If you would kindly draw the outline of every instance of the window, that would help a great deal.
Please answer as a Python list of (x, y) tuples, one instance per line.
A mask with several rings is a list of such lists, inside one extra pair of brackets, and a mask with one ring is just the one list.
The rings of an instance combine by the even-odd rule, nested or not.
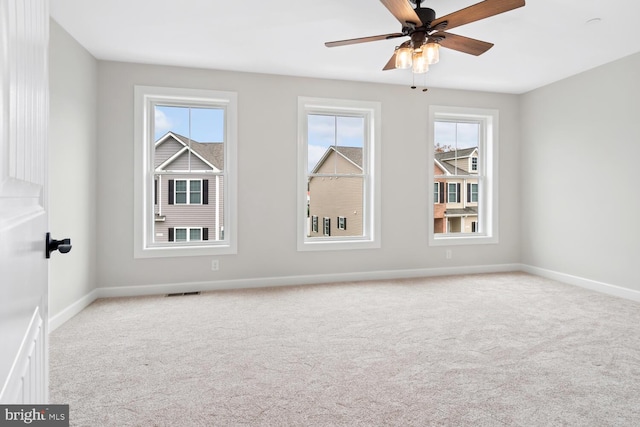
[(448, 189), (447, 203), (459, 203), (460, 201), (459, 195), (460, 183), (447, 183)]
[[(298, 250), (318, 250), (380, 247), (380, 231), (379, 218), (380, 206), (379, 161), (380, 117), (380, 103), (300, 97), (298, 108), (299, 129), (298, 148)], [(317, 217), (323, 217), (323, 229), (318, 231)], [(337, 219), (332, 231), (329, 218)]]
[[(202, 90), (180, 89), (135, 86), (135, 197), (135, 257), (148, 257), (211, 255), (236, 252), (236, 172), (237, 98), (236, 93)], [(195, 222), (195, 226), (184, 226)]]
[(170, 195), (168, 202), (170, 204), (202, 204), (202, 192), (203, 182), (207, 188), (208, 186), (208, 180), (197, 179), (193, 180), (170, 180), (168, 182), (169, 193), (173, 187), (174, 188), (173, 195), (173, 201)]
[(346, 217), (338, 217), (337, 220), (337, 226), (339, 230), (346, 230), (346, 224), (347, 220)]
[(168, 236), (169, 241), (176, 242), (190, 242), (197, 241), (208, 240), (208, 228), (192, 227), (175, 227), (177, 228), (169, 227), (168, 230)]
[(467, 201), (473, 203), (477, 203), (478, 201), (478, 184), (476, 183), (468, 183), (467, 186)]
[(429, 160), (433, 165), (434, 175), (429, 178), (433, 185), (433, 191), (429, 194), (435, 207), (429, 212), (429, 222), (434, 225), (429, 235), (429, 244), (434, 245), (442, 245), (480, 243), (494, 243), (498, 242), (497, 213), (497, 178), (498, 111), (494, 110), (430, 106), (430, 117), (431, 131), (429, 137), (433, 149)]

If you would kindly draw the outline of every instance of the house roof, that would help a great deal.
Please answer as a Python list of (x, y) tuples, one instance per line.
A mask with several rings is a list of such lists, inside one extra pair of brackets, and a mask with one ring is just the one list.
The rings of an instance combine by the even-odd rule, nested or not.
[(477, 152), (477, 147), (468, 148), (435, 153), (434, 158), (436, 164), (440, 169), (449, 174), (456, 175), (470, 175), (470, 173), (464, 170), (459, 167), (456, 169), (455, 165), (446, 162), (451, 161), (458, 159), (468, 158), (472, 156), (474, 152)]
[(468, 207), (464, 208), (460, 208), (446, 209), (445, 212), (445, 216), (449, 217), (458, 216), (476, 216), (478, 213), (477, 207)]
[(443, 161), (464, 158), (469, 158), (476, 150), (477, 152), (477, 147), (467, 148), (463, 149), (453, 150), (442, 152), (435, 152), (435, 159)]
[(363, 163), (363, 151), (361, 147), (356, 147), (336, 146), (335, 149), (341, 154), (348, 159), (361, 168)]
[(333, 146), (329, 146), (326, 151), (314, 167), (311, 173), (316, 173), (329, 156), (332, 151), (340, 155), (359, 168), (362, 169), (363, 159), (363, 152), (362, 147)]
[(170, 131), (156, 141), (156, 146), (160, 145), (172, 137), (174, 139), (178, 141), (186, 147), (190, 147), (193, 152), (204, 160), (212, 165), (219, 170), (223, 170), (224, 166), (224, 144), (217, 142), (199, 142), (182, 135)]

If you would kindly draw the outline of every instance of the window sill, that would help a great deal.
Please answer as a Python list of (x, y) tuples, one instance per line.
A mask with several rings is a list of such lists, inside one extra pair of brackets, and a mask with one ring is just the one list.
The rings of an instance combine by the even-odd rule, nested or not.
[(446, 236), (436, 237), (432, 235), (429, 239), (429, 246), (444, 246), (465, 245), (488, 244), (497, 244), (499, 241), (497, 236), (464, 234), (459, 236), (452, 235)]
[(298, 251), (314, 251), (337, 250), (371, 249), (376, 249), (381, 247), (380, 242), (375, 240), (332, 240), (319, 238), (316, 240), (307, 240), (298, 243)]
[(188, 245), (190, 246), (174, 247), (164, 247), (160, 246), (141, 249), (136, 249), (134, 256), (136, 258), (164, 258), (173, 257), (214, 256), (221, 255), (236, 254), (237, 252), (236, 248), (230, 245), (198, 246)]

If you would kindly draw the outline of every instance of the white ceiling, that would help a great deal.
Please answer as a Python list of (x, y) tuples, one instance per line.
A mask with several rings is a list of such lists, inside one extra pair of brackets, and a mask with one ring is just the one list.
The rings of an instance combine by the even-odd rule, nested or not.
[[(257, 0), (252, 2), (221, 0), (50, 0), (51, 16), (97, 59), (324, 78), (410, 85), (413, 77), (408, 70), (381, 71), (397, 44), (408, 39), (404, 38), (329, 48), (323, 42), (398, 32), (402, 26), (378, 0)], [(479, 58), (447, 49), (441, 49), (441, 59), (427, 74), (416, 79), (418, 86), (466, 89), (510, 93), (522, 93), (611, 61), (640, 51), (640, 2), (636, 0), (528, 0), (525, 7), (453, 29), (454, 33), (494, 43), (494, 47)], [(479, 0), (424, 0), (423, 7), (433, 8), (439, 17), (474, 4)]]

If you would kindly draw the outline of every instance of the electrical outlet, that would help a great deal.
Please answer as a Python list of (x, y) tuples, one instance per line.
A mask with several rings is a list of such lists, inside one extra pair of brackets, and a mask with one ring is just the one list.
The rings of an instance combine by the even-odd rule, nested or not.
[(219, 270), (219, 261), (216, 259), (215, 259), (211, 261), (211, 269), (212, 271), (216, 271)]
[(450, 249), (446, 249), (445, 254), (446, 259), (452, 259), (452, 250)]

